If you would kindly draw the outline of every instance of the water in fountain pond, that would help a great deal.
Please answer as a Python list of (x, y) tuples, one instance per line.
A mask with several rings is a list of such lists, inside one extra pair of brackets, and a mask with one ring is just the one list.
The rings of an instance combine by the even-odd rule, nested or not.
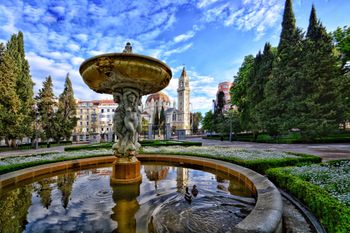
[[(1, 193), (0, 205), (2, 210), (0, 214), (1, 232), (140, 232), (228, 232), (254, 209), (255, 201), (248, 189), (243, 185), (233, 178), (213, 171), (205, 171), (182, 167), (177, 167), (166, 164), (157, 164), (143, 163), (142, 170), (142, 182), (130, 185), (110, 185), (110, 178), (111, 168), (109, 167), (70, 172), (60, 175), (39, 180), (27, 185)], [(185, 187), (189, 187), (187, 198), (185, 198), (186, 194)], [(194, 184), (198, 193), (193, 189)]]

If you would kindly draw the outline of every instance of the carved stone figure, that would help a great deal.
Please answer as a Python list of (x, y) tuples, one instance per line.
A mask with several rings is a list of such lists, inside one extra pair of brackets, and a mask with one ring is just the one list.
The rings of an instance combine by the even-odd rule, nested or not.
[(123, 53), (132, 53), (132, 47), (130, 42), (127, 42), (125, 47), (123, 51)]
[(138, 106), (141, 105), (141, 98), (142, 96), (138, 90), (131, 88), (124, 88), (122, 89), (118, 89), (113, 93), (114, 101), (119, 103), (119, 107), (115, 110), (114, 121), (114, 130), (118, 137), (118, 142), (113, 145), (114, 155), (121, 157), (129, 157), (134, 156), (141, 146), (138, 142), (138, 135), (141, 131), (141, 114)]

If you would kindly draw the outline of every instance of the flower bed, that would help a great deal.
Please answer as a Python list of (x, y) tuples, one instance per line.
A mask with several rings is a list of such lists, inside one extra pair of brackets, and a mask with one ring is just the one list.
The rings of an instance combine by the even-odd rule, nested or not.
[(335, 161), (323, 164), (316, 164), (298, 167), (277, 168), (266, 171), (268, 176), (275, 184), (291, 193), (306, 204), (319, 219), (321, 223), (325, 226), (328, 232), (350, 232), (350, 161)]
[[(142, 140), (144, 141), (140, 141), (141, 146), (151, 146), (155, 147), (162, 146), (200, 146), (203, 144), (200, 142), (178, 141), (176, 140)], [(70, 147), (66, 147), (65, 150), (66, 151), (89, 150), (94, 150), (98, 149), (107, 148), (108, 149), (112, 147), (113, 143), (114, 142), (110, 142), (106, 143), (102, 143), (86, 145), (76, 146)]]
[(315, 156), (302, 154), (296, 154), (284, 152), (279, 152), (267, 150), (253, 150), (229, 147), (218, 146), (188, 147), (184, 147), (174, 146), (172, 147), (146, 147), (142, 149), (142, 153), (157, 154), (166, 154), (189, 155), (218, 159), (238, 164), (252, 169), (258, 172), (263, 173), (269, 168), (295, 165), (301, 163), (316, 163), (321, 162), (321, 158)]
[(97, 157), (95, 156), (112, 155), (112, 149), (98, 149), (100, 150), (86, 151), (62, 152), (47, 153), (41, 154), (32, 155), (24, 156), (17, 156), (2, 158), (0, 161), (0, 174), (2, 174), (16, 170), (38, 165), (68, 160), (72, 160), (80, 158)]

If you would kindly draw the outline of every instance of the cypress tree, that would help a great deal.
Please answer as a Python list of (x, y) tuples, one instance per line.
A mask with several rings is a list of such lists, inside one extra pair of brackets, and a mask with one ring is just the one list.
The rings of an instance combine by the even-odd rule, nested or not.
[(296, 31), (296, 23), (294, 14), (292, 6), (292, 0), (286, 0), (285, 5), (282, 23), (282, 29), (280, 37), (280, 41), (278, 47), (278, 52), (280, 53), (282, 52), (284, 48), (288, 48), (290, 47), (290, 43), (294, 41), (293, 36), (293, 35)]
[(55, 134), (55, 129), (57, 128), (55, 125), (55, 121), (54, 108), (56, 104), (54, 99), (53, 86), (51, 76), (48, 76), (44, 82), (43, 83), (43, 87), (39, 91), (38, 95), (36, 98), (40, 120), (41, 126), (44, 132), (44, 137), (48, 140), (56, 135)]
[(16, 79), (18, 75), (18, 70), (15, 61), (9, 52), (11, 51), (5, 49), (4, 45), (0, 42), (0, 123), (0, 137), (5, 137), (6, 141), (13, 140), (13, 147), (15, 144), (15, 140), (19, 134), (18, 130), (20, 126), (22, 119), (20, 112), (20, 100), (16, 92)]
[(339, 85), (340, 69), (337, 65), (337, 60), (333, 53), (334, 49), (331, 37), (316, 16), (316, 8), (312, 6), (306, 38), (304, 42), (303, 73), (304, 84), (303, 89), (304, 108), (300, 115), (301, 120), (297, 126), (301, 131), (302, 137), (306, 140), (325, 135), (333, 130), (337, 129), (343, 115), (342, 103), (342, 99), (339, 92)]
[(295, 27), (295, 20), (291, 0), (286, 0), (285, 8), (283, 17), (281, 37), (277, 51), (277, 55), (273, 70), (271, 80), (270, 78), (266, 85), (266, 100), (265, 105), (266, 109), (266, 113), (269, 117), (265, 123), (266, 129), (271, 135), (276, 136), (282, 133), (286, 133), (289, 129), (293, 128), (296, 123), (300, 106), (300, 95), (298, 94), (301, 84), (300, 82), (302, 75), (301, 69), (302, 65), (301, 59), (302, 55), (302, 41), (303, 35), (301, 31)]
[(33, 97), (33, 88), (34, 84), (31, 78), (29, 69), (29, 65), (25, 57), (23, 35), (21, 31), (17, 34), (19, 35), (13, 34), (7, 44), (7, 50), (13, 61), (13, 65), (10, 69), (16, 69), (16, 79), (14, 83), (16, 84), (16, 93), (20, 101), (19, 108), (20, 122), (14, 130), (16, 133), (15, 138), (20, 139), (26, 136), (31, 136), (33, 129), (34, 114), (33, 113), (33, 106), (34, 102)]
[(71, 81), (70, 82), (69, 74), (67, 74), (63, 91), (59, 97), (58, 110), (56, 114), (55, 115), (56, 121), (55, 119), (57, 129), (56, 130), (56, 139), (59, 143), (60, 138), (63, 137), (67, 140), (71, 137), (72, 133), (72, 131), (76, 125), (77, 121), (76, 114), (76, 108), (77, 108)]

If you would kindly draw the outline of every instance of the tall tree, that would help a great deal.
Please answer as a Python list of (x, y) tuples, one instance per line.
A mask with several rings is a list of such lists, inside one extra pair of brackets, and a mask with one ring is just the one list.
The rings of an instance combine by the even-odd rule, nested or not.
[(49, 138), (54, 138), (56, 131), (55, 133), (55, 129), (58, 127), (55, 127), (55, 119), (54, 108), (56, 105), (56, 103), (54, 99), (53, 86), (51, 76), (48, 76), (44, 82), (43, 83), (43, 87), (39, 91), (38, 95), (36, 98), (40, 120), (41, 126), (44, 132), (44, 135), (47, 140), (51, 139)]
[(162, 106), (161, 108), (159, 120), (159, 124), (160, 128), (163, 133), (162, 132), (163, 136), (165, 133), (166, 119), (164, 107)]
[(350, 26), (346, 26), (342, 28), (339, 27), (332, 33), (334, 42), (336, 47), (340, 54), (340, 60), (342, 69), (344, 73), (350, 73)]
[(303, 104), (299, 115), (300, 120), (295, 126), (299, 128), (304, 139), (312, 139), (319, 136), (325, 135), (333, 130), (338, 129), (339, 124), (344, 114), (342, 103), (342, 99), (339, 92), (339, 88), (342, 84), (340, 82), (340, 69), (337, 65), (337, 59), (334, 53), (334, 49), (331, 37), (316, 16), (316, 8), (312, 6), (306, 38), (304, 42), (303, 70), (303, 85), (299, 87)]
[(246, 108), (247, 110), (247, 99), (248, 83), (248, 79), (252, 69), (254, 62), (254, 56), (252, 55), (247, 55), (249, 56), (245, 56), (244, 60), (236, 76), (234, 76), (234, 83), (235, 83), (230, 90), (231, 99), (232, 105), (237, 106), (237, 107), (242, 123), (244, 129), (247, 124), (246, 118), (248, 120)]
[(3, 44), (0, 42), (0, 123), (0, 137), (4, 137), (7, 141), (9, 140), (13, 140), (14, 144), (19, 132), (20, 125), (22, 121), (22, 117), (20, 113), (20, 100), (16, 92), (16, 82), (18, 75), (18, 71), (15, 60), (13, 58), (9, 53), (9, 50), (6, 50)]
[(195, 133), (195, 134), (199, 132), (199, 125), (203, 118), (201, 112), (197, 112), (195, 113), (192, 114), (192, 119), (193, 123), (192, 121), (193, 127), (193, 133)]
[(158, 135), (159, 133), (159, 127), (160, 123), (159, 112), (157, 104), (156, 103), (155, 110), (154, 121), (153, 130), (157, 131)]
[(72, 134), (72, 131), (76, 125), (77, 124), (76, 109), (77, 107), (75, 99), (71, 81), (70, 82), (69, 74), (67, 74), (63, 91), (59, 97), (58, 108), (58, 110), (55, 115), (56, 141), (59, 141), (63, 136), (68, 141)]
[(12, 35), (7, 45), (7, 49), (15, 64), (12, 69), (17, 69), (18, 72), (16, 78), (16, 93), (20, 99), (19, 112), (21, 121), (18, 126), (16, 138), (22, 138), (25, 136), (31, 136), (33, 131), (33, 120), (34, 122), (33, 106), (34, 102), (33, 97), (33, 88), (34, 84), (31, 78), (28, 61), (25, 58), (23, 34), (21, 31), (17, 34)]
[(212, 111), (207, 111), (202, 121), (202, 129), (210, 132), (213, 132), (213, 115)]
[(282, 133), (286, 133), (289, 129), (293, 128), (298, 120), (298, 114), (302, 98), (299, 94), (300, 88), (304, 85), (301, 81), (302, 73), (302, 44), (303, 34), (295, 25), (295, 20), (291, 0), (286, 0), (282, 24), (282, 30), (279, 45), (278, 45), (276, 61), (274, 64), (273, 72), (271, 77), (266, 84), (266, 89), (265, 108), (266, 113), (269, 117), (265, 123), (265, 128), (272, 136), (276, 136)]
[(225, 104), (225, 95), (223, 91), (219, 91), (217, 94), (216, 99), (217, 101), (215, 114), (217, 115), (221, 115), (223, 112)]

